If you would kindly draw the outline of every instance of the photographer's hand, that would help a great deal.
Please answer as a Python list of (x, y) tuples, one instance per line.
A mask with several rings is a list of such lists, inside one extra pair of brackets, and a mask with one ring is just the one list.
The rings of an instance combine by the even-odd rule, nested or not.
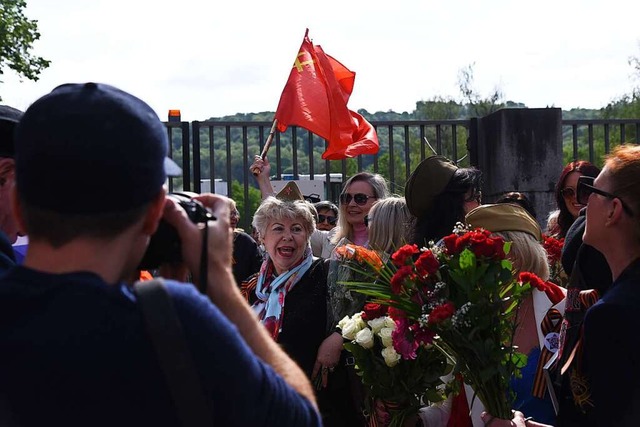
[[(222, 272), (227, 270), (231, 271), (232, 259), (232, 232), (229, 226), (229, 212), (230, 202), (228, 198), (212, 194), (204, 194), (194, 198), (210, 209), (217, 220), (211, 221), (207, 224), (208, 230), (208, 270)], [(185, 211), (174, 201), (168, 198), (165, 206), (164, 217), (166, 221), (176, 228), (181, 241), (183, 259), (188, 268), (194, 276), (194, 279), (199, 280), (198, 273), (200, 269), (203, 233), (203, 225), (193, 223), (188, 217)]]

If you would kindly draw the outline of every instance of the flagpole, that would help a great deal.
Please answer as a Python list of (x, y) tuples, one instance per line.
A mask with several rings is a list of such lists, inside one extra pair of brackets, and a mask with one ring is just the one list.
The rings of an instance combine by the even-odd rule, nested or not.
[[(274, 137), (276, 129), (277, 123), (277, 119), (274, 119), (273, 123), (266, 141), (260, 156), (262, 158), (266, 157), (267, 154)], [(254, 176), (259, 176), (261, 172), (259, 168), (255, 167), (251, 171)]]

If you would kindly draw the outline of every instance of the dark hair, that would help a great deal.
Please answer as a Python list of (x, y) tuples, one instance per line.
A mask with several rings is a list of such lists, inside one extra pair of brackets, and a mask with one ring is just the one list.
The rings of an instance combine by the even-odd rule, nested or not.
[(558, 237), (564, 237), (575, 219), (568, 209), (565, 202), (562, 192), (566, 180), (569, 174), (573, 172), (577, 172), (586, 176), (595, 177), (600, 173), (600, 169), (588, 161), (574, 161), (567, 164), (562, 171), (555, 188), (555, 197), (559, 213), (557, 221), (558, 227)]
[(338, 207), (333, 203), (329, 201), (321, 201), (316, 203), (315, 202), (314, 206), (316, 209), (316, 211), (325, 210), (327, 209), (332, 211), (335, 216), (338, 217), (339, 212), (338, 211)]
[(463, 222), (465, 215), (464, 208), (465, 196), (467, 192), (471, 190), (473, 198), (480, 193), (482, 185), (482, 174), (480, 170), (473, 168), (460, 168), (455, 171), (444, 191), (435, 197), (432, 205), (422, 218), (418, 218), (416, 225), (413, 242), (419, 245), (423, 245), (431, 241), (436, 241), (450, 234), (457, 222)]
[(141, 219), (145, 214), (151, 202), (124, 212), (118, 212), (94, 214), (73, 214), (56, 212), (29, 205), (21, 199), (21, 207), (27, 234), (31, 240), (41, 240), (47, 242), (56, 249), (78, 238), (83, 237), (105, 239), (116, 236)]
[(514, 192), (508, 192), (502, 195), (495, 203), (508, 203), (517, 204), (524, 208), (535, 220), (537, 217), (535, 210), (533, 206), (530, 201), (524, 193), (518, 192), (512, 191)]

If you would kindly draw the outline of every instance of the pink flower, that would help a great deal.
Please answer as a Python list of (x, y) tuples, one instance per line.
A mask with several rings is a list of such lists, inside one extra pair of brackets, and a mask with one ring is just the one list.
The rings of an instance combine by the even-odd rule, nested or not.
[(414, 360), (417, 356), (416, 351), (420, 344), (414, 339), (409, 327), (409, 321), (405, 318), (395, 319), (396, 328), (392, 333), (392, 340), (394, 349), (401, 355), (404, 360)]

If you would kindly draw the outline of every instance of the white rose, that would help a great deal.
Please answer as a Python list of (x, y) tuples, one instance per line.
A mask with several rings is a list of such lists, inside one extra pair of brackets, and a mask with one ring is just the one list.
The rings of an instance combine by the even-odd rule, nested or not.
[(352, 341), (355, 339), (356, 334), (366, 326), (361, 319), (357, 320), (359, 319), (350, 318), (344, 325), (342, 329), (342, 336), (346, 339)]
[(377, 318), (369, 321), (367, 322), (370, 327), (372, 328), (373, 332), (374, 333), (378, 333), (385, 325), (385, 319), (386, 318), (382, 317), (381, 318)]
[(353, 315), (352, 318), (353, 321), (357, 322), (357, 327), (359, 328), (358, 330), (362, 329), (366, 327), (366, 323), (365, 322), (362, 318), (362, 312), (361, 312)]
[(398, 364), (398, 363), (400, 359), (400, 355), (397, 353), (393, 347), (387, 347), (383, 349), (381, 353), (387, 366), (392, 367), (393, 367)]
[(392, 347), (393, 343), (392, 342), (392, 335), (393, 329), (386, 327), (380, 330), (378, 334), (381, 340), (384, 347), (389, 348), (387, 347)]
[(337, 327), (338, 327), (342, 330), (346, 324), (350, 319), (349, 316), (345, 316), (343, 319), (338, 322)]
[(355, 342), (364, 348), (368, 349), (372, 348), (374, 344), (374, 336), (372, 332), (369, 328), (364, 328), (357, 333), (355, 337)]
[(395, 330), (396, 326), (395, 321), (389, 317), (385, 317), (385, 326), (386, 328), (390, 328), (393, 330)]

